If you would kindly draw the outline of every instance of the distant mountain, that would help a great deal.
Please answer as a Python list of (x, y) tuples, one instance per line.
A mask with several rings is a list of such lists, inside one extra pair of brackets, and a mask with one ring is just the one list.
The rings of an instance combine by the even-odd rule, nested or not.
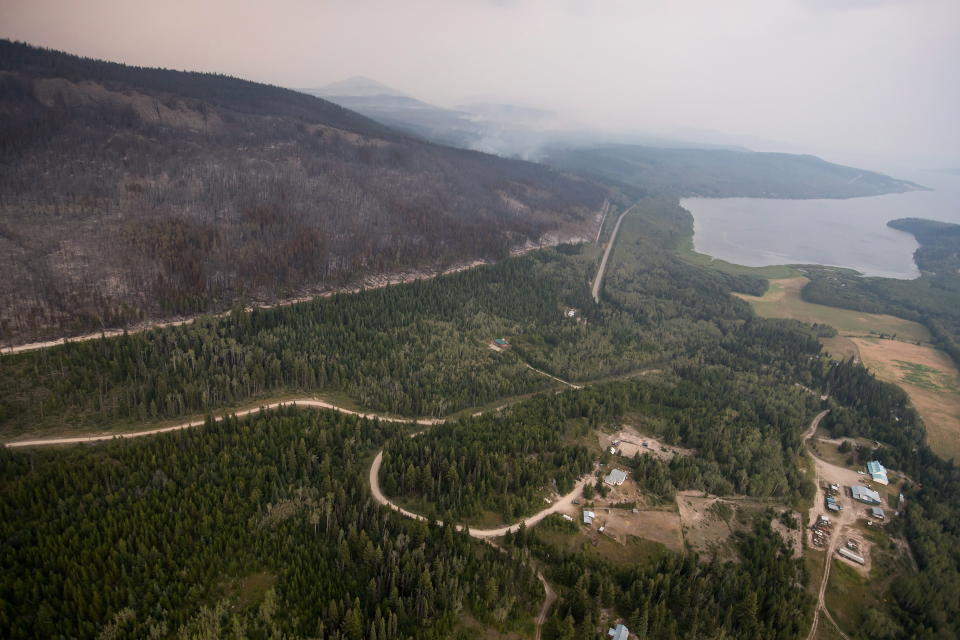
[(579, 148), (553, 148), (545, 156), (545, 163), (565, 170), (579, 172), (618, 186), (635, 196), (650, 195), (725, 197), (807, 198), (844, 198), (910, 191), (925, 188), (912, 182), (895, 179), (882, 174), (831, 163), (814, 156), (777, 153), (765, 153), (720, 149), (669, 149), (630, 145), (599, 145)]
[(302, 92), (324, 98), (345, 108), (355, 111), (390, 127), (425, 140), (463, 148), (475, 149), (479, 147), (478, 143), (484, 136), (485, 128), (477, 124), (469, 113), (441, 108), (413, 98), (374, 80), (360, 77), (356, 77), (312, 89), (298, 89)]
[(374, 80), (361, 76), (355, 76), (344, 80), (332, 83), (315, 90), (319, 96), (384, 96), (405, 97), (403, 93)]
[(458, 105), (457, 109), (470, 114), (478, 118), (492, 122), (522, 126), (541, 126), (546, 125), (556, 118), (556, 112), (518, 105), (494, 103), (470, 103)]
[(606, 192), (593, 183), (539, 165), (424, 143), (334, 103), (289, 90), (219, 75), (130, 67), (0, 40), (0, 280), (0, 343), (17, 342), (151, 319), (223, 309), (242, 301), (271, 301), (337, 286), (379, 273), (440, 267), (469, 259), (505, 257), (511, 247), (544, 237), (565, 238), (585, 235)]

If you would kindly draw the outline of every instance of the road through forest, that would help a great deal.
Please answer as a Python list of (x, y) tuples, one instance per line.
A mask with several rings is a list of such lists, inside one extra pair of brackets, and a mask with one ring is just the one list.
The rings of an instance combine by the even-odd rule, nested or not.
[(595, 302), (599, 303), (599, 290), (609, 257), (616, 240), (617, 235), (621, 224), (624, 217), (638, 205), (634, 205), (626, 209), (618, 218), (603, 256), (592, 286), (592, 296)]
[[(580, 478), (571, 491), (553, 502), (550, 506), (531, 516), (515, 523), (492, 529), (470, 529), (469, 534), (473, 537), (485, 541), (503, 552), (504, 550), (491, 539), (505, 535), (508, 531), (516, 531), (522, 523), (527, 527), (532, 527), (550, 515), (571, 508), (574, 500), (581, 496), (585, 485), (594, 479), (591, 474)], [(322, 400), (308, 397), (294, 400), (278, 401), (258, 407), (215, 416), (213, 420), (220, 420), (228, 416), (242, 417), (259, 411), (288, 406), (300, 406), (330, 410), (364, 418), (429, 426), (445, 422), (445, 419), (433, 418), (409, 419), (386, 416), (347, 409)], [(204, 425), (207, 419), (196, 419), (171, 426), (133, 432), (109, 433), (69, 437), (27, 440), (5, 443), (5, 447), (24, 447), (73, 444), (142, 437), (192, 428)], [(383, 458), (383, 449), (375, 457), (369, 470), (369, 483), (372, 496), (378, 503), (395, 511), (406, 517), (422, 521), (429, 521), (426, 517), (404, 509), (384, 496), (379, 485), (379, 473)], [(536, 575), (544, 587), (545, 597), (535, 622), (535, 640), (540, 640), (543, 626), (557, 595), (539, 569)], [(610, 253), (623, 218), (633, 207), (620, 214), (594, 280), (594, 295), (595, 299)], [(13, 352), (51, 347), (60, 341), (17, 346)], [(583, 386), (573, 384), (539, 370), (527, 364), (529, 368), (572, 388), (579, 389)], [(97, 339), (102, 334), (93, 334), (74, 339), (80, 340)], [(192, 320), (178, 320), (161, 325), (181, 324)], [(457, 530), (463, 530), (463, 525), (457, 525)], [(420, 435), (421, 431), (410, 436)]]

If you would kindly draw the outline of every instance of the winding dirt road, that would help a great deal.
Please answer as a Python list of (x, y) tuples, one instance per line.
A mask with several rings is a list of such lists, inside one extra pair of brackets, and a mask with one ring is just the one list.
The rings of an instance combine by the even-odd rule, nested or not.
[(599, 291), (602, 280), (610, 254), (615, 243), (618, 232), (624, 217), (638, 205), (636, 204), (623, 211), (618, 218), (615, 225), (600, 264), (592, 286), (592, 296), (595, 302), (599, 303)]
[[(398, 423), (413, 423), (423, 425), (432, 425), (444, 422), (444, 419), (411, 419), (391, 417), (378, 414), (361, 412), (348, 409), (314, 398), (308, 398), (276, 402), (245, 410), (225, 413), (214, 417), (215, 422), (227, 416), (241, 417), (263, 410), (267, 410), (287, 406), (301, 406), (331, 410), (358, 417)], [(205, 424), (206, 419), (197, 419), (172, 426), (140, 431), (112, 433), (71, 437), (39, 439), (10, 442), (4, 443), (7, 448), (70, 444), (142, 437), (197, 427)]]
[[(493, 529), (479, 529), (469, 528), (469, 535), (481, 539), (495, 538), (505, 535), (508, 531), (515, 532), (521, 524), (525, 524), (527, 528), (534, 526), (548, 516), (571, 507), (574, 499), (578, 498), (582, 493), (583, 487), (594, 478), (591, 474), (583, 477), (578, 481), (572, 491), (553, 502), (550, 506), (535, 514), (513, 524)], [(372, 495), (377, 502), (411, 519), (427, 522), (431, 521), (424, 516), (407, 510), (394, 503), (382, 493), (379, 484), (379, 472), (382, 464), (383, 454), (382, 449), (374, 459), (369, 472), (369, 481)], [(464, 527), (456, 524), (456, 531), (462, 531)], [(442, 525), (444, 522), (437, 520), (437, 524)]]

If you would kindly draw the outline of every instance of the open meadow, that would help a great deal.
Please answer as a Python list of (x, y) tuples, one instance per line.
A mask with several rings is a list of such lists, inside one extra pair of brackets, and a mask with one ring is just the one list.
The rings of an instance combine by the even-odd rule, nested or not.
[(930, 333), (920, 324), (889, 315), (873, 314), (808, 303), (799, 294), (808, 281), (805, 276), (771, 281), (769, 290), (761, 297), (736, 294), (750, 304), (758, 315), (765, 317), (790, 318), (810, 323), (829, 324), (838, 330), (837, 337), (821, 339), (823, 346), (832, 357), (845, 359), (852, 356), (860, 360), (882, 380), (897, 384), (905, 390), (926, 424), (930, 446), (942, 457), (960, 459), (960, 374), (948, 356), (929, 345)]

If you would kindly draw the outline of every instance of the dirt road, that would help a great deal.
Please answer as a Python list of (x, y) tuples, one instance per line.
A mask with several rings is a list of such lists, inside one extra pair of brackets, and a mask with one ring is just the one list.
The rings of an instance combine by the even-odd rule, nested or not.
[(627, 214), (637, 206), (636, 204), (627, 209), (618, 217), (600, 264), (592, 287), (592, 296), (597, 304), (599, 301), (599, 290), (609, 257), (616, 240), (617, 235), (623, 219)]
[[(24, 447), (69, 444), (141, 437), (202, 426), (206, 419), (198, 419), (171, 426), (148, 430), (132, 432), (123, 432), (71, 437), (28, 440), (4, 443), (6, 447)], [(414, 423), (424, 425), (433, 425), (443, 422), (443, 419), (408, 419), (392, 417), (371, 413), (366, 413), (343, 408), (324, 401), (309, 397), (307, 398), (277, 402), (233, 413), (229, 412), (214, 417), (215, 421), (227, 416), (241, 417), (260, 411), (286, 406), (302, 406), (326, 409), (364, 418), (401, 423)]]
[(527, 363), (523, 363), (530, 369), (537, 373), (552, 379), (569, 387), (575, 389), (583, 389), (582, 385), (575, 384), (559, 378), (539, 369), (538, 369)]
[(537, 575), (544, 588), (545, 594), (545, 598), (539, 614), (536, 620), (536, 627), (534, 640), (541, 640), (542, 634), (542, 627), (546, 620), (550, 609), (557, 598), (556, 594), (549, 583), (545, 578), (542, 573), (538, 571)]
[[(515, 532), (523, 522), (528, 528), (535, 525), (551, 514), (565, 510), (572, 506), (574, 500), (582, 494), (583, 487), (594, 478), (591, 474), (580, 479), (572, 491), (558, 499), (548, 507), (537, 513), (527, 518), (512, 524), (492, 529), (478, 529), (470, 528), (469, 532), (471, 536), (481, 539), (493, 538), (503, 536), (509, 531)], [(429, 522), (428, 518), (405, 509), (394, 503), (382, 493), (379, 484), (379, 472), (382, 464), (383, 452), (381, 449), (374, 459), (369, 472), (369, 482), (372, 495), (377, 502), (409, 518), (420, 521)], [(463, 525), (456, 525), (458, 531), (463, 530)], [(438, 524), (443, 525), (442, 521), (437, 520)]]
[[(841, 493), (836, 499), (842, 507), (842, 511), (830, 514), (833, 525), (825, 547), (825, 563), (823, 575), (814, 612), (814, 617), (806, 640), (813, 640), (816, 634), (821, 612), (837, 627), (825, 605), (825, 593), (827, 588), (834, 555), (843, 532), (857, 521), (857, 509), (855, 503), (849, 498)], [(821, 485), (823, 480), (842, 485), (859, 484), (859, 479), (856, 472), (837, 466), (818, 457), (810, 445), (822, 420), (830, 411), (826, 410), (815, 416), (805, 434), (804, 439), (816, 469), (816, 493), (809, 517), (808, 528), (812, 526), (823, 509), (825, 496)], [(845, 637), (838, 627), (838, 632)]]

